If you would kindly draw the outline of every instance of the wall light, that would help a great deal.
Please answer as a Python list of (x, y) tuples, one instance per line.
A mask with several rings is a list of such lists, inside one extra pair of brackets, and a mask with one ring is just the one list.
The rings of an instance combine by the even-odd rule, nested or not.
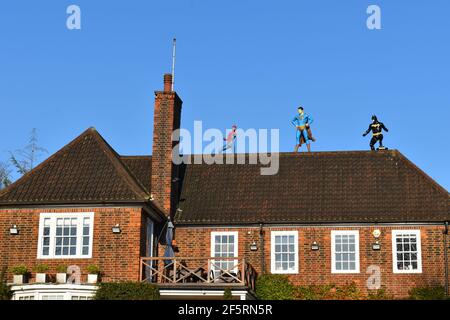
[(16, 225), (13, 225), (9, 230), (10, 234), (13, 235), (18, 235), (19, 233), (19, 231)]
[(112, 228), (112, 232), (115, 234), (119, 234), (121, 233), (121, 229), (119, 224), (117, 224), (113, 227)]
[(312, 251), (316, 251), (320, 249), (318, 248), (320, 248), (318, 243), (315, 241), (311, 244), (311, 249)]
[(250, 246), (250, 250), (253, 251), (257, 251), (258, 249), (258, 247), (255, 241), (254, 240)]
[(372, 249), (376, 251), (379, 251), (381, 248), (381, 243), (380, 245), (379, 241), (377, 241), (372, 245)]

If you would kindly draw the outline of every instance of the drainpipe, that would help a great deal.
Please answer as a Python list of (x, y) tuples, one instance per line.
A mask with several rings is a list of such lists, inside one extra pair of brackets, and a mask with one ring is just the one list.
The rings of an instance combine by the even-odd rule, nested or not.
[(260, 223), (259, 234), (260, 245), (261, 251), (260, 249), (261, 255), (261, 262), (260, 260), (261, 266), (261, 270), (262, 274), (265, 274), (265, 243), (264, 238), (263, 223)]
[(447, 220), (444, 224), (445, 225), (445, 229), (443, 233), (444, 253), (444, 258), (445, 264), (444, 268), (445, 272), (445, 293), (447, 297), (449, 294), (449, 288), (448, 269), (448, 252), (447, 237), (449, 229), (449, 224)]

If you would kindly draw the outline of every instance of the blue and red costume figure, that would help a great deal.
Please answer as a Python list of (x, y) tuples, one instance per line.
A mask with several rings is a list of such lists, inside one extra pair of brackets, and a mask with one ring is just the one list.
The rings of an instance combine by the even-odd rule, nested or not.
[(313, 118), (305, 113), (303, 107), (298, 107), (298, 114), (291, 122), (296, 128), (296, 144), (294, 152), (298, 152), (299, 147), (304, 143), (307, 145), (308, 152), (310, 152), (310, 142), (315, 140), (313, 136), (309, 125), (313, 123)]

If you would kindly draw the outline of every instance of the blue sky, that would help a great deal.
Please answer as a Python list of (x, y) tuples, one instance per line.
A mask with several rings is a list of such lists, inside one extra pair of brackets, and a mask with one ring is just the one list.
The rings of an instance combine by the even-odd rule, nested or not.
[[(449, 0), (417, 1), (346, 0), (286, 1), (242, 0), (238, 1), (181, 0), (177, 1), (102, 1), (72, 0), (27, 1), (16, 0), (2, 3), (0, 10), (0, 105), (2, 124), (0, 143), (0, 160), (7, 161), (7, 151), (24, 146), (32, 127), (38, 129), (41, 144), (52, 154), (89, 127), (93, 125), (120, 154), (151, 154), (153, 91), (162, 88), (162, 75), (171, 69), (171, 38), (177, 36), (176, 90), (183, 100), (182, 126), (191, 130), (194, 120), (202, 120), (204, 128), (219, 128), (224, 130), (234, 123), (243, 128), (280, 128), (280, 150), (289, 151), (293, 150), (295, 132), (290, 123), (299, 103), (315, 118), (313, 131), (318, 140), (312, 150), (366, 150), (370, 137), (362, 138), (361, 133), (367, 128), (371, 114), (376, 113), (390, 130), (384, 140), (388, 147), (398, 149), (446, 188), (450, 190), (450, 157), (448, 121), (450, 117), (450, 65), (449, 20), (450, 4)], [(380, 5), (382, 12), (382, 30), (369, 31), (366, 27), (366, 8), (371, 4)], [(72, 3), (81, 7), (82, 30), (66, 29), (66, 9)]]

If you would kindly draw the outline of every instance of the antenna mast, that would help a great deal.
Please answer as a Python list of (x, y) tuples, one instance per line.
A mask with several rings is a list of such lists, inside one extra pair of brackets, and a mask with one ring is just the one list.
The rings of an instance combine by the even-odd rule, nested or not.
[(172, 63), (172, 81), (171, 90), (174, 91), (174, 87), (175, 73), (175, 67), (176, 49), (176, 38), (173, 38), (173, 46)]

